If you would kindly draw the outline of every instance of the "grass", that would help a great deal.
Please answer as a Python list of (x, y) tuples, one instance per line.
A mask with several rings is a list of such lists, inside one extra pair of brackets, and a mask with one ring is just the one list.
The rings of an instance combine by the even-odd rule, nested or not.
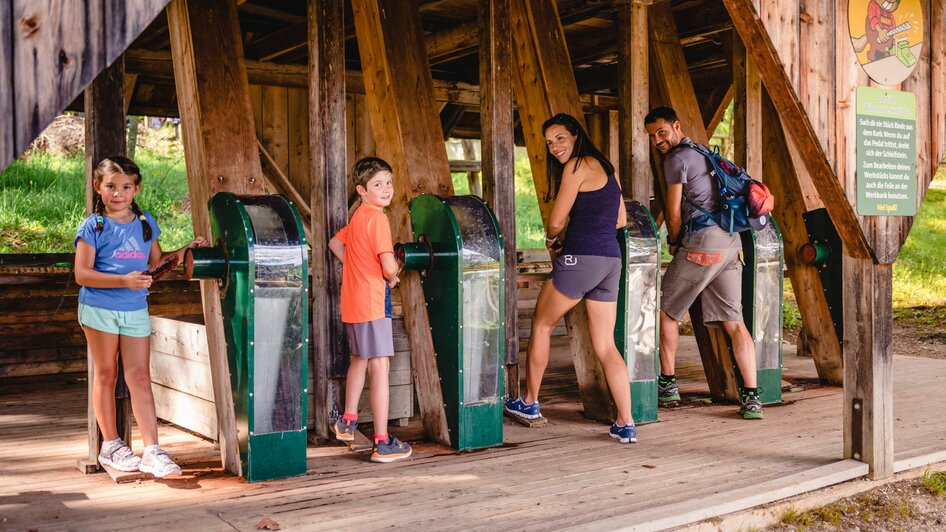
[(923, 486), (927, 488), (932, 494), (946, 496), (946, 471), (942, 471), (933, 473), (928, 470), (924, 474), (922, 481)]
[(915, 307), (946, 307), (946, 236), (946, 169), (941, 169), (928, 191), (921, 209), (917, 215), (909, 235), (893, 268), (893, 301), (895, 309)]
[[(0, 253), (69, 253), (74, 251), (73, 242), (77, 228), (85, 216), (84, 156), (80, 154), (71, 156), (32, 153), (18, 159), (0, 176)], [(136, 158), (143, 175), (142, 190), (136, 198), (142, 209), (152, 212), (158, 221), (163, 232), (161, 239), (163, 249), (173, 249), (184, 245), (193, 238), (184, 164), (182, 154), (162, 154), (139, 148)]]

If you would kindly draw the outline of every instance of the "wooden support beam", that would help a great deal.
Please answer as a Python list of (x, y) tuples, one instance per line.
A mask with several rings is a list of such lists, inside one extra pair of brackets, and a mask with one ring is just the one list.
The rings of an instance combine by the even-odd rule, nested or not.
[[(263, 194), (260, 163), (235, 3), (209, 0), (173, 0), (167, 11), (176, 86), (187, 167), (189, 193), (195, 234), (211, 236), (208, 201), (215, 192), (227, 191), (239, 194)], [(221, 457), (225, 470), (240, 476), (241, 468), (219, 289), (215, 281), (203, 280), (201, 289), (211, 366)]]
[[(123, 116), (127, 116), (137, 82), (138, 74), (124, 74), (123, 93)], [(124, 64), (123, 59), (122, 62)]]
[(762, 174), (767, 185), (778, 199), (773, 212), (782, 235), (785, 260), (808, 340), (811, 354), (814, 360), (820, 381), (825, 384), (840, 385), (844, 382), (841, 345), (836, 332), (817, 268), (801, 261), (798, 252), (801, 246), (808, 243), (808, 233), (804, 220), (805, 202), (794, 162), (788, 149), (788, 143), (773, 103), (763, 91), (763, 114), (761, 124), (762, 136), (759, 148), (766, 156), (762, 161)]
[(618, 116), (619, 146), (619, 173), (625, 196), (648, 206), (653, 193), (653, 176), (650, 170), (650, 142), (643, 125), (644, 118), (649, 110), (649, 76), (648, 5), (634, 2), (618, 6), (616, 24), (618, 31), (618, 91), (619, 111)]
[[(657, 86), (655, 91), (663, 102), (675, 109), (681, 122), (683, 130), (694, 142), (708, 144), (708, 137), (686, 64), (669, 4), (664, 2), (652, 5), (649, 10), (649, 32), (652, 49), (652, 57), (655, 75), (653, 80)], [(734, 400), (738, 398), (737, 382), (730, 355), (725, 334), (720, 328), (708, 328), (703, 323), (702, 308), (698, 299), (689, 312), (711, 394), (715, 398)], [(661, 181), (662, 193), (665, 193), (665, 185)]]
[[(395, 174), (395, 198), (392, 204), (392, 228), (396, 239), (413, 242), (408, 206), (410, 199), (422, 193), (454, 195), (440, 123), (434, 111), (433, 84), (423, 44), (419, 13), (416, 4), (407, 4), (394, 0), (353, 0), (352, 5), (371, 121), (377, 144), (379, 155), (391, 163)], [(411, 345), (411, 358), (419, 404), (426, 435), (433, 440), (443, 444), (450, 444), (443, 399), (424, 296), (418, 275), (409, 273), (401, 280), (401, 294), (407, 332)]]
[(718, 126), (723, 119), (726, 111), (733, 100), (734, 89), (732, 85), (727, 86), (719, 86), (710, 93), (710, 97), (703, 113), (706, 126), (706, 133), (708, 137), (712, 137)]
[(932, 106), (931, 119), (931, 142), (932, 148), (931, 171), (934, 175), (941, 166), (946, 163), (946, 123), (946, 3), (941, 3), (931, 8), (930, 30), (931, 40), (931, 102)]
[(753, 43), (748, 49), (749, 55), (756, 65), (760, 75), (776, 107), (793, 143), (802, 155), (805, 165), (837, 228), (840, 236), (852, 255), (859, 258), (872, 258), (872, 253), (853, 208), (828, 162), (825, 152), (812, 127), (798, 97), (793, 85), (751, 0), (722, 0), (742, 41)]
[(517, 260), (515, 207), (514, 142), (514, 124), (512, 74), (512, 45), (510, 35), (510, 0), (478, 0), (479, 56), (481, 147), (483, 197), (492, 208), (500, 225), (504, 241), (505, 305), (504, 328), (505, 334), (504, 355), (506, 367), (506, 391), (511, 398), (520, 395), (518, 368), (518, 320), (516, 275), (518, 271)]
[[(512, 0), (510, 7), (515, 65), (514, 87), (541, 214), (544, 226), (548, 225), (552, 204), (544, 199), (548, 190), (545, 161), (548, 152), (541, 125), (548, 117), (560, 112), (568, 113), (583, 122), (582, 109), (561, 23), (552, 0)], [(583, 303), (579, 303), (565, 318), (572, 353), (586, 417), (601, 421), (614, 420), (609, 392), (603, 373), (592, 348), (587, 326), (587, 312)]]
[[(117, 155), (124, 156), (126, 152), (126, 137), (123, 104), (123, 63), (119, 60), (100, 73), (85, 90), (85, 124), (86, 214), (91, 213), (93, 208), (93, 173), (96, 165), (104, 158)], [(130, 445), (132, 441), (132, 412), (129, 391), (125, 381), (121, 365), (119, 365), (119, 375), (115, 390), (115, 419), (118, 436)], [(102, 440), (102, 436), (96, 421), (92, 400), (94, 365), (91, 351), (88, 351), (88, 423), (89, 465), (96, 465)], [(79, 469), (88, 470), (87, 466)]]
[(851, 257), (844, 249), (843, 266), (845, 279), (844, 302), (844, 319), (845, 327), (844, 350), (843, 428), (844, 436), (843, 456), (867, 463), (870, 467), (870, 476), (873, 480), (893, 476), (894, 452), (893, 410), (892, 305), (892, 264), (875, 264), (869, 259)]
[[(316, 419), (326, 419), (331, 411), (344, 409), (337, 376), (343, 372), (349, 357), (346, 348), (344, 327), (340, 318), (341, 264), (332, 256), (327, 243), (348, 222), (347, 171), (347, 122), (338, 118), (345, 116), (345, 100), (344, 5), (334, 0), (308, 0), (309, 89), (308, 93), (311, 189), (311, 235), (312, 255), (311, 266), (313, 298), (312, 321), (314, 360), (311, 366), (314, 378)], [(329, 438), (327, 423), (316, 423), (315, 430), (319, 438)]]
[(6, 117), (0, 125), (0, 168), (5, 168), (19, 153), (16, 149), (16, 135), (15, 90), (13, 75), (14, 66), (13, 59), (12, 20), (12, 4), (8, 2), (0, 2), (0, 116)]
[(731, 36), (731, 66), (733, 78), (733, 111), (732, 128), (734, 144), (734, 162), (746, 168), (750, 176), (762, 176), (762, 154), (761, 147), (762, 141), (761, 80), (753, 62), (747, 55), (746, 48), (737, 33)]
[(445, 140), (450, 137), (453, 130), (459, 123), (463, 116), (466, 112), (466, 108), (460, 105), (452, 104), (447, 104), (439, 113), (440, 120)]

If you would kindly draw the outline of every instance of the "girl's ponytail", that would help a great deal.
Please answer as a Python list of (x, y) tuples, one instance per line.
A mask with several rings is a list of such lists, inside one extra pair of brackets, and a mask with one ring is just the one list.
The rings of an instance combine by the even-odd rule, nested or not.
[(142, 225), (143, 237), (146, 242), (150, 241), (152, 238), (152, 230), (149, 223), (147, 221), (136, 201), (133, 200), (131, 206), (132, 209), (141, 222)]
[(104, 202), (99, 193), (94, 191), (93, 194), (93, 211), (95, 215), (96, 222), (95, 229), (96, 232), (102, 232), (104, 225)]

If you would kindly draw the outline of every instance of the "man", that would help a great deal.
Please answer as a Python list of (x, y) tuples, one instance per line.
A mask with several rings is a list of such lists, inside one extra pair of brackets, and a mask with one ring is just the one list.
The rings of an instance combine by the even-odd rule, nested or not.
[(756, 382), (756, 356), (753, 340), (742, 319), (741, 284), (742, 265), (739, 256), (742, 247), (740, 237), (721, 228), (705, 212), (714, 212), (720, 207), (717, 179), (710, 174), (710, 164), (703, 155), (684, 145), (692, 142), (683, 134), (681, 124), (674, 110), (668, 107), (657, 107), (645, 117), (645, 127), (652, 143), (663, 156), (663, 168), (667, 186), (665, 215), (669, 250), (673, 258), (662, 281), (660, 336), (660, 353), (661, 373), (658, 380), (658, 402), (680, 401), (680, 396), (675, 380), (675, 357), (679, 342), (679, 322), (697, 297), (701, 296), (704, 323), (708, 326), (722, 327), (731, 340), (737, 365), (742, 375), (744, 386), (740, 391), (741, 401), (740, 415), (745, 419), (762, 419), (762, 407)]

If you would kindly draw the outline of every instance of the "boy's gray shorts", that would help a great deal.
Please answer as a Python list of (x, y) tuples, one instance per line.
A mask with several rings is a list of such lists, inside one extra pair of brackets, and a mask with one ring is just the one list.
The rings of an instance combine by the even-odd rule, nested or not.
[(564, 295), (573, 299), (584, 299), (603, 302), (616, 302), (618, 298), (622, 263), (621, 258), (587, 255), (560, 255), (554, 263), (550, 278), (555, 288)]
[(392, 318), (381, 318), (370, 322), (354, 323), (345, 323), (352, 355), (357, 355), (363, 359), (394, 356)]

